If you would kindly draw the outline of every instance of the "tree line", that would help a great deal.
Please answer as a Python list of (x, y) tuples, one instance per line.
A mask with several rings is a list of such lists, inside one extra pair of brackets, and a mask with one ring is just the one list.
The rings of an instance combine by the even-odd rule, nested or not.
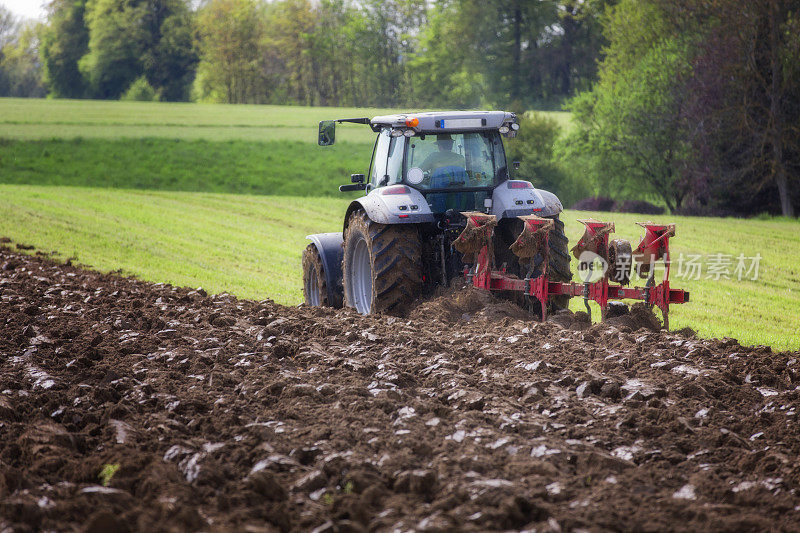
[(794, 0), (350, 0), (161, 0), (49, 0), (46, 22), (21, 24), (0, 7), (0, 95), (240, 103), (425, 108), (503, 108), (521, 112), (527, 109), (560, 108), (572, 110), (575, 126), (566, 133), (550, 121), (527, 115), (524, 134), (509, 147), (537, 183), (564, 196), (567, 202), (589, 195), (652, 200), (678, 213), (747, 215), (768, 211), (794, 217), (800, 204), (800, 5)]
[(604, 42), (599, 21), (609, 0), (435, 0), (204, 0), (195, 8), (189, 0), (50, 0), (44, 24), (19, 26), (6, 43), (0, 42), (1, 57), (26, 56), (25, 73), (15, 66), (22, 60), (0, 62), (0, 70), (16, 82), (0, 87), (0, 95), (111, 99), (126, 98), (156, 98), (167, 101), (195, 101), (346, 106), (419, 106), (474, 107), (479, 106), (558, 107), (565, 98), (590, 87), (596, 76), (598, 59)]
[(623, 0), (607, 12), (602, 33), (609, 42), (599, 68), (599, 80), (590, 91), (581, 92), (569, 105), (579, 126), (563, 141), (561, 159), (573, 174), (591, 174), (595, 190), (648, 195), (659, 199), (673, 212), (746, 216), (768, 211), (794, 217), (800, 204), (800, 4), (795, 0)]

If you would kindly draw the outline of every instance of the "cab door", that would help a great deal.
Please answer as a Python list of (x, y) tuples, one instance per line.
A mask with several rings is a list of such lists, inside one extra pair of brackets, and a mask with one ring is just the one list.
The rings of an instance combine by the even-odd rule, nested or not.
[(383, 129), (378, 136), (374, 149), (368, 177), (368, 187), (367, 192), (376, 188), (383, 186), (381, 182), (386, 174), (389, 146), (391, 142), (390, 129)]

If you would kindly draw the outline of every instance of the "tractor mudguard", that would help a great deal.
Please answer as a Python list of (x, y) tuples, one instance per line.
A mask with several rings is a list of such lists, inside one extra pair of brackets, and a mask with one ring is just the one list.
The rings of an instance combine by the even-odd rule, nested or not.
[[(403, 185), (391, 185), (372, 190), (369, 194), (353, 201), (348, 208), (344, 220), (343, 231), (346, 230), (351, 214), (358, 209), (363, 209), (372, 222), (388, 225), (433, 222), (435, 219), (425, 198), (419, 190)], [(394, 191), (408, 191), (399, 194)]]
[(519, 180), (509, 180), (502, 183), (495, 188), (492, 195), (492, 214), (499, 218), (510, 218), (534, 214), (541, 217), (550, 217), (559, 214), (563, 209), (561, 203), (555, 195), (547, 191), (535, 189), (530, 182)]
[(320, 255), (323, 265), (326, 281), (326, 285), (328, 293), (328, 302), (343, 302), (343, 276), (342, 271), (343, 249), (343, 234), (338, 233), (328, 233), (308, 235), (306, 238), (312, 241)]
[(556, 215), (563, 211), (563, 207), (560, 201), (556, 195), (548, 191), (536, 189), (537, 193), (541, 196), (544, 202), (545, 206), (540, 215), (547, 217)]

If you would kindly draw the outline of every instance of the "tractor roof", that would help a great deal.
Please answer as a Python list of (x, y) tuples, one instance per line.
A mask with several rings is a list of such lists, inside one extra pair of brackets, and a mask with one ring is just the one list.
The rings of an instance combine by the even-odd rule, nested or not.
[[(505, 124), (509, 125), (517, 122), (516, 114), (500, 111), (432, 111), (434, 112), (406, 113), (392, 115), (378, 116), (371, 119), (370, 123), (373, 129), (377, 130), (383, 127), (412, 127), (416, 132), (432, 133), (450, 130), (496, 130)], [(412, 122), (415, 118), (419, 122), (415, 124)]]

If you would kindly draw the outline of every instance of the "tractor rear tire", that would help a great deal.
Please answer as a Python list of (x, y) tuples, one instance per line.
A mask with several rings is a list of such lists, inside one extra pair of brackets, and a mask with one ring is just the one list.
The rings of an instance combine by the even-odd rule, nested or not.
[[(564, 227), (564, 223), (560, 220), (558, 216), (554, 216), (554, 228), (550, 231), (549, 240), (549, 253), (548, 276), (551, 281), (562, 282), (570, 282), (572, 279), (572, 274), (570, 266), (570, 256), (568, 252), (568, 239), (565, 234)], [(568, 308), (570, 298), (567, 296), (550, 296), (551, 307), (549, 312), (553, 312)]]
[(312, 243), (307, 246), (302, 255), (303, 281), (304, 302), (309, 306), (331, 306), (328, 297), (326, 277), (321, 257), (315, 245)]
[(344, 236), (343, 282), (345, 305), (354, 308), (361, 314), (383, 313), (401, 316), (407, 313), (411, 305), (421, 293), (422, 279), (421, 245), (418, 229), (412, 224), (386, 225), (373, 222), (364, 211), (357, 211), (351, 217)]

